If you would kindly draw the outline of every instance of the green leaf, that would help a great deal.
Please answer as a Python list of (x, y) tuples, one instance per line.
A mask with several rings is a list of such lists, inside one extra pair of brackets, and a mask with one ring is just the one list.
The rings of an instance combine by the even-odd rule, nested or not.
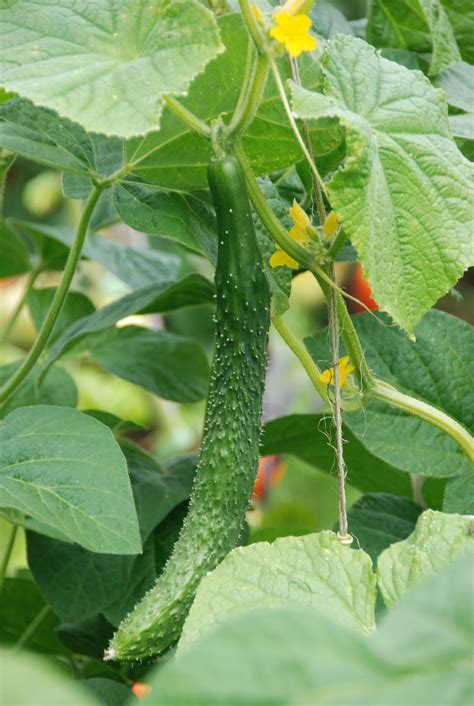
[[(161, 280), (170, 281), (176, 278), (182, 266), (181, 260), (175, 255), (150, 249), (140, 249), (117, 243), (94, 233), (88, 233), (83, 250), (83, 257), (93, 260), (99, 263), (131, 287), (139, 289), (147, 285), (155, 284)], [(35, 242), (48, 241), (54, 245), (62, 242), (69, 250), (75, 238), (75, 231), (53, 226), (36, 224), (14, 220), (14, 224)]]
[[(474, 427), (474, 378), (468, 362), (474, 357), (474, 332), (471, 326), (456, 317), (436, 310), (429, 312), (416, 329), (416, 343), (410, 342), (401, 330), (391, 327), (387, 316), (379, 315), (379, 321), (368, 313), (353, 317), (354, 324), (363, 346), (369, 367), (382, 379), (405, 392), (439, 407), (470, 429)], [(379, 402), (372, 402), (359, 411), (346, 413), (344, 417), (346, 425), (371, 454), (403, 471), (424, 476), (447, 477), (472, 472), (471, 464), (462, 450), (446, 433), (425, 421)], [(329, 359), (327, 336), (324, 332), (305, 342), (313, 359), (319, 362)]]
[(474, 472), (470, 469), (463, 474), (449, 480), (446, 487), (443, 505), (443, 512), (450, 513), (469, 514), (474, 515)]
[(472, 518), (428, 510), (420, 516), (414, 532), (405, 540), (394, 544), (379, 555), (377, 570), (378, 583), (385, 603), (389, 607), (400, 600), (404, 594), (433, 574), (441, 571), (459, 553), (473, 547)]
[[(114, 615), (116, 625), (135, 604), (156, 579), (158, 563), (155, 554), (155, 546), (161, 537), (163, 521), (173, 509), (189, 497), (194, 475), (194, 462), (165, 467), (130, 442), (124, 441), (122, 447), (128, 467), (139, 522), (141, 539), (144, 544), (143, 553), (137, 556), (97, 554), (78, 546), (30, 532), (27, 535), (28, 563), (38, 587), (49, 604), (62, 621), (73, 623), (91, 618), (98, 612), (106, 612), (108, 619)], [(151, 573), (150, 577), (141, 594), (141, 586)], [(156, 538), (150, 536), (156, 527)]]
[[(127, 160), (133, 172), (146, 182), (160, 187), (182, 191), (193, 191), (207, 187), (207, 168), (211, 153), (210, 142), (183, 125), (169, 109), (164, 109), (159, 132), (150, 133), (142, 139), (134, 138), (128, 141), (126, 148)], [(207, 66), (204, 73), (193, 82), (187, 97), (180, 101), (185, 107), (204, 121), (209, 122), (221, 116), (227, 122), (237, 103), (245, 68), (245, 58), (248, 42), (248, 35), (239, 14), (227, 14), (217, 20), (226, 50)], [(257, 116), (242, 139), (242, 144), (256, 173), (262, 175), (284, 168), (303, 157), (290, 126), (275, 85), (270, 76)], [(321, 157), (329, 164), (336, 164), (332, 156), (337, 155), (343, 141), (343, 132), (335, 120), (329, 120), (323, 125), (315, 126), (311, 133), (314, 153), (317, 159)], [(320, 73), (319, 66), (311, 56), (302, 56), (299, 62), (301, 80), (306, 87), (315, 89), (319, 85)], [(288, 62), (284, 58), (279, 66), (284, 77), (290, 76)]]
[(65, 646), (73, 652), (82, 655), (102, 660), (104, 651), (113, 635), (113, 626), (108, 623), (103, 616), (98, 614), (90, 618), (74, 623), (67, 623), (61, 624), (58, 628), (58, 637)]
[(474, 43), (472, 39), (474, 32), (474, 8), (470, 0), (440, 0), (445, 10), (451, 25), (454, 31), (455, 37), (463, 59), (467, 62), (474, 63)]
[(0, 106), (0, 144), (27, 158), (73, 174), (103, 178), (109, 176), (121, 168), (124, 162), (124, 140), (88, 133), (80, 126), (50, 110), (33, 105), (30, 101), (18, 98)]
[(309, 13), (313, 22), (314, 28), (316, 32), (326, 38), (331, 38), (337, 34), (345, 34), (354, 35), (352, 27), (340, 10), (325, 0), (318, 0), (312, 7)]
[(125, 706), (126, 703), (130, 703), (129, 699), (136, 701), (133, 697), (131, 690), (121, 683), (109, 679), (96, 677), (79, 681), (79, 685), (83, 686), (93, 694), (102, 706)]
[(474, 113), (467, 113), (450, 116), (449, 120), (453, 135), (457, 138), (461, 138), (465, 140), (472, 141), (474, 140)]
[(464, 111), (470, 112), (474, 112), (474, 67), (464, 62), (456, 62), (439, 74), (434, 81), (435, 85), (443, 89), (448, 104)]
[(374, 0), (371, 5), (367, 28), (367, 40), (376, 47), (392, 47), (412, 50), (418, 52), (431, 52), (431, 58), (429, 70), (429, 75), (435, 75), (461, 57), (451, 24), (440, 0)]
[(74, 347), (88, 334), (97, 333), (112, 326), (120, 320), (131, 315), (153, 313), (160, 313), (198, 304), (209, 303), (213, 301), (213, 286), (208, 280), (197, 274), (190, 274), (175, 282), (163, 281), (142, 288), (100, 309), (96, 313), (77, 322), (67, 331), (52, 348), (46, 362), (46, 366), (50, 365), (58, 358)]
[(355, 245), (377, 302), (393, 319), (410, 333), (428, 309), (454, 285), (465, 269), (474, 259), (474, 241), (471, 236), (473, 217), (469, 202), (473, 167), (461, 154), (452, 140), (445, 103), (440, 95), (421, 74), (381, 58), (366, 42), (342, 34), (330, 42), (323, 63), (326, 97), (293, 85), (293, 109), (299, 117), (313, 119), (337, 116), (346, 130), (347, 158), (345, 164), (327, 184), (329, 198), (349, 239)]
[(141, 386), (160, 397), (180, 402), (193, 402), (203, 399), (207, 393), (209, 378), (209, 365), (205, 354), (201, 346), (195, 339), (182, 337), (165, 331), (155, 331), (143, 327), (127, 326), (122, 328), (112, 327), (95, 334), (87, 335), (75, 349), (76, 354), (87, 352), (105, 369), (113, 374)]
[(152, 690), (148, 700), (149, 706), (229, 706), (253, 706), (309, 704), (319, 706), (385, 706), (441, 704), (445, 706), (469, 706), (472, 701), (472, 675), (468, 665), (472, 654), (474, 629), (472, 607), (473, 576), (473, 555), (457, 562), (413, 591), (389, 614), (376, 633), (367, 638), (332, 622), (315, 610), (299, 608), (260, 609), (233, 619), (191, 647), (178, 658), (153, 669), (150, 680)]
[(287, 537), (278, 539), (271, 544), (262, 542), (246, 547), (234, 549), (215, 570), (202, 580), (183, 629), (178, 652), (182, 652), (208, 631), (214, 630), (231, 617), (262, 607), (312, 606), (323, 612), (337, 623), (367, 634), (375, 627), (374, 607), (375, 603), (375, 579), (370, 558), (365, 552), (358, 550), (351, 551), (341, 544), (334, 533), (326, 531), (299, 537)]
[(358, 546), (370, 555), (375, 565), (379, 554), (395, 542), (399, 542), (407, 537), (414, 531), (417, 520), (422, 511), (421, 507), (407, 498), (402, 498), (386, 493), (366, 494), (360, 498), (348, 509), (348, 524)]
[(67, 676), (57, 667), (47, 660), (24, 652), (16, 652), (1, 650), (2, 674), (2, 702), (11, 706), (37, 706), (43, 704), (51, 706), (100, 706), (100, 701), (89, 691)]
[[(76, 386), (71, 376), (60, 367), (56, 366), (49, 370), (39, 387), (37, 383), (38, 373), (37, 367), (33, 369), (2, 407), (0, 417), (4, 417), (14, 410), (23, 407), (36, 404), (53, 405), (63, 407), (76, 407), (78, 398)], [(0, 367), (0, 385), (4, 384), (16, 371), (20, 367), (21, 361)]]
[(158, 128), (166, 95), (184, 95), (192, 80), (221, 49), (217, 25), (211, 13), (194, 0), (158, 0), (150, 5), (149, 0), (135, 0), (132, 8), (126, 0), (105, 0), (91, 13), (87, 0), (63, 0), (60, 13), (54, 0), (44, 0), (39, 4), (30, 0), (18, 0), (0, 10), (0, 21), (4, 30), (0, 39), (1, 60), (0, 71), (4, 86), (83, 125), (87, 130), (126, 137), (145, 133)]
[(1, 218), (0, 220), (0, 278), (16, 276), (28, 272), (32, 269), (32, 265), (29, 253), (25, 245), (7, 225)]
[[(78, 319), (89, 315), (95, 312), (95, 308), (91, 301), (83, 294), (79, 292), (70, 291), (66, 298), (59, 317), (47, 342), (50, 344), (60, 336)], [(27, 297), (27, 302), (36, 331), (38, 332), (48, 312), (57, 289), (55, 288), (32, 289)]]
[(0, 506), (15, 509), (59, 530), (71, 540), (92, 551), (104, 553), (139, 553), (141, 549), (137, 520), (124, 458), (110, 430), (92, 418), (76, 410), (51, 406), (40, 405), (17, 410), (8, 415), (0, 425), (0, 437), (2, 452), (0, 463)]
[(138, 182), (122, 182), (114, 186), (114, 202), (121, 217), (130, 227), (148, 234), (172, 239), (193, 251), (204, 255), (215, 265), (217, 254), (217, 242), (214, 212), (210, 205), (208, 193), (200, 192), (189, 194), (166, 191)]
[[(332, 473), (334, 469), (334, 448), (329, 444), (325, 431), (331, 420), (321, 415), (291, 415), (268, 422), (264, 427), (261, 448), (261, 455), (282, 454), (290, 454), (327, 473)], [(370, 453), (362, 442), (346, 427), (344, 431), (345, 446), (344, 452), (347, 469), (347, 478), (350, 483), (364, 492), (389, 492), (399, 495), (411, 497), (412, 491), (409, 477)]]
[[(45, 603), (33, 581), (27, 578), (7, 578), (4, 581), (2, 588), (2, 599), (0, 603), (0, 640), (2, 644), (14, 645), (29, 627), (32, 622), (45, 607)], [(50, 611), (27, 642), (28, 650), (46, 654), (59, 655), (66, 653), (65, 648), (58, 639), (56, 632), (59, 623), (58, 618)]]

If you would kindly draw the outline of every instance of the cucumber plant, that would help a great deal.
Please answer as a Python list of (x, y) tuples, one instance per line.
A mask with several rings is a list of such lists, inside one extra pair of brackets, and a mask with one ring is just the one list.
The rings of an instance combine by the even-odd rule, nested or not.
[[(445, 1), (372, 0), (367, 17), (354, 28), (354, 4), (290, 0), (286, 2), (178, 0), (17, 0), (0, 8), (0, 168), (0, 310), (0, 378), (0, 539), (1, 643), (15, 643), (4, 703), (26, 703), (18, 673), (42, 674), (43, 667), (20, 653), (24, 648), (46, 653), (70, 682), (45, 672), (31, 698), (48, 704), (57, 689), (64, 703), (124, 702), (153, 684), (150, 704), (301, 702), (301, 674), (307, 702), (322, 703), (329, 692), (337, 703), (436, 702), (459, 706), (471, 687), (466, 681), (468, 578), (474, 504), (474, 390), (468, 361), (474, 358), (470, 313), (453, 288), (473, 297), (463, 271), (474, 262), (472, 230), (473, 136), (467, 92), (472, 72), (469, 0)], [(313, 523), (318, 533), (251, 544), (264, 536), (302, 533), (297, 519), (289, 529), (264, 527), (272, 513), (273, 489), (256, 500), (256, 512), (247, 514), (259, 464), (280, 478), (288, 455), (338, 479), (305, 479), (304, 492), (326, 510)], [(357, 292), (339, 284), (354, 268), (364, 276), (373, 298), (357, 303), (365, 313), (349, 315)], [(316, 280), (320, 290), (310, 296), (316, 320), (301, 312), (300, 288)], [(289, 394), (298, 365), (308, 386), (295, 411)], [(149, 676), (149, 661), (167, 651), (171, 663)], [(265, 384), (271, 421), (261, 425)], [(206, 407), (168, 408), (161, 399), (188, 406), (206, 399)], [(375, 613), (376, 594), (383, 600), (388, 618)], [(301, 468), (290, 461), (287, 479), (291, 485)], [(346, 497), (346, 475), (361, 498)], [(71, 684), (76, 677), (88, 681), (89, 693)], [(125, 245), (120, 222), (134, 231)], [(278, 662), (278, 675), (267, 661), (270, 652)], [(257, 525), (245, 537), (246, 519)]]

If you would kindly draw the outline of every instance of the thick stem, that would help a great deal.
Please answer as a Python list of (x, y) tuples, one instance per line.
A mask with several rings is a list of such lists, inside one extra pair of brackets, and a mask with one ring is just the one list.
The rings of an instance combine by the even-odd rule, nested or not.
[(209, 139), (210, 139), (211, 133), (209, 126), (181, 104), (172, 96), (165, 97), (165, 101), (170, 110), (184, 123), (194, 131)]
[(410, 413), (438, 427), (454, 439), (458, 445), (462, 448), (470, 462), (474, 464), (474, 439), (463, 426), (449, 415), (434, 406), (405, 394), (388, 384), (380, 380), (375, 380), (375, 384), (370, 394), (371, 398), (380, 400), (394, 407)]
[(2, 561), (0, 568), (0, 591), (2, 590), (4, 581), (8, 568), (9, 562), (11, 557), (15, 542), (18, 530), (18, 525), (12, 525), (10, 531), (10, 532)]
[(5, 328), (0, 336), (0, 343), (3, 343), (7, 339), (15, 324), (25, 304), (27, 298), (40, 272), (40, 268), (34, 268), (29, 274), (22, 294)]
[(269, 66), (268, 58), (264, 55), (260, 54), (257, 59), (251, 81), (244, 98), (236, 110), (229, 127), (229, 134), (238, 138), (244, 133), (253, 120), (258, 109), (265, 86), (268, 74)]
[(239, 5), (246, 26), (254, 42), (259, 54), (266, 54), (268, 49), (265, 38), (261, 31), (256, 18), (249, 4), (248, 0), (239, 0)]
[(306, 372), (312, 384), (322, 399), (328, 403), (327, 385), (320, 380), (321, 371), (311, 357), (301, 341), (297, 339), (278, 314), (272, 314), (272, 322), (281, 337), (299, 360)]
[(57, 289), (47, 315), (44, 321), (34, 344), (20, 367), (4, 385), (0, 390), (0, 403), (4, 403), (23, 381), (35, 364), (43, 351), (47, 343), (53, 328), (60, 314), (67, 295), (80, 258), (90, 219), (96, 204), (103, 190), (103, 186), (96, 186), (85, 205), (78, 227), (74, 242), (69, 253), (60, 283)]

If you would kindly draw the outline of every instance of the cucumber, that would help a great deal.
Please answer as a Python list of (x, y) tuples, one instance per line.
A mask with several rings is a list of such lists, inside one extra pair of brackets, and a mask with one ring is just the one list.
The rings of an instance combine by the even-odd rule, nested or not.
[(156, 584), (121, 624), (105, 654), (105, 659), (137, 660), (158, 654), (177, 640), (201, 579), (218, 565), (236, 544), (242, 526), (257, 473), (259, 454), (260, 421), (267, 357), (266, 353), (270, 315), (270, 294), (254, 229), (244, 175), (239, 162), (232, 156), (226, 156), (210, 163), (208, 177), (217, 217), (218, 257), (215, 275), (216, 295), (216, 339), (201, 451), (189, 509), (171, 556)]

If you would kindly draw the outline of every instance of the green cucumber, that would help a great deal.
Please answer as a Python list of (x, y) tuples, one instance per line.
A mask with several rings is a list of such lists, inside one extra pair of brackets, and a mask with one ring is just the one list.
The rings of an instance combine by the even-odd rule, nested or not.
[(212, 162), (207, 174), (217, 216), (218, 256), (215, 276), (216, 294), (216, 340), (201, 452), (188, 513), (170, 558), (157, 582), (119, 627), (105, 655), (105, 659), (134, 660), (149, 657), (161, 652), (177, 640), (201, 579), (221, 562), (237, 542), (255, 481), (259, 456), (260, 421), (266, 364), (266, 353), (270, 315), (270, 293), (256, 239), (243, 170), (235, 157), (227, 156)]

